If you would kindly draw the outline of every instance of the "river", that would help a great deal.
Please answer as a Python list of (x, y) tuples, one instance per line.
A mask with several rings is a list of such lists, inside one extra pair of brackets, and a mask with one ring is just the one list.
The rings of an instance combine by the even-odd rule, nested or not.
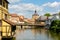
[(17, 30), (16, 35), (16, 40), (60, 40), (60, 34), (55, 34), (57, 33), (51, 32), (49, 31), (44, 28), (40, 28), (36, 29), (21, 29)]

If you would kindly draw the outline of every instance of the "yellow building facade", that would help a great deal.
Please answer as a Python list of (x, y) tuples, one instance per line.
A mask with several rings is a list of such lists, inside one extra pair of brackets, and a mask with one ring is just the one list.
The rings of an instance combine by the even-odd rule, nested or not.
[(12, 37), (14, 33), (11, 33), (16, 30), (12, 27), (14, 27), (16, 28), (15, 24), (11, 22), (8, 20), (9, 16), (8, 7), (9, 2), (6, 0), (0, 0), (0, 33), (2, 37), (3, 38)]

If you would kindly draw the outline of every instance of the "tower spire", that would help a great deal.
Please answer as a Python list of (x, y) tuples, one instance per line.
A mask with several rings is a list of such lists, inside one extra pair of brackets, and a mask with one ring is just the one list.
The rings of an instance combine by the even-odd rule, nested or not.
[(35, 15), (37, 13), (36, 9), (35, 11)]

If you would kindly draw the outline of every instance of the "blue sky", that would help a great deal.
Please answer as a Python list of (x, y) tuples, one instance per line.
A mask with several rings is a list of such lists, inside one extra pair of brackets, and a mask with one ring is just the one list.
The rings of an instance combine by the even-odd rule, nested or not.
[(53, 14), (58, 13), (60, 10), (60, 0), (7, 0), (10, 2), (9, 7), (9, 12), (12, 13), (16, 13), (16, 14), (25, 16), (27, 18), (31, 18), (34, 13), (35, 10), (37, 10), (37, 12), (40, 16), (43, 15), (48, 12), (48, 13)]

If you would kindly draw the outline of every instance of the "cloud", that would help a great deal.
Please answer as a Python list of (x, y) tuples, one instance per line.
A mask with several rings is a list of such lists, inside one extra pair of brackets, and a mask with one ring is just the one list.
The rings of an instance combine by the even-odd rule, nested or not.
[(15, 3), (20, 1), (22, 0), (7, 0), (11, 3)]
[[(9, 5), (9, 9), (12, 9), (12, 8), (19, 11), (20, 10), (20, 11), (34, 11), (35, 9), (39, 11), (42, 11), (42, 8), (40, 8), (40, 6), (34, 5), (34, 4), (28, 3), (28, 4)], [(18, 9), (20, 9), (18, 10)]]
[(59, 7), (60, 6), (60, 2), (56, 2), (56, 1), (52, 3), (50, 2), (46, 3), (41, 6), (45, 6), (44, 7), (46, 6), (51, 7)]
[(25, 15), (30, 14), (28, 13), (32, 14), (30, 13), (36, 10), (35, 9), (38, 11), (42, 11), (44, 9), (40, 7), (40, 6), (32, 4), (33, 3), (27, 3), (29, 4), (22, 3), (24, 4), (13, 5), (9, 5), (9, 11), (13, 13), (13, 12), (18, 13)]
[(41, 8), (42, 6), (44, 10), (41, 12), (44, 12), (44, 15), (47, 11), (48, 12), (52, 14), (58, 13), (60, 10), (60, 2), (55, 2), (57, 1), (51, 3), (51, 2), (46, 3), (41, 5)]
[[(32, 13), (33, 15), (35, 8), (37, 10), (39, 15), (42, 15), (46, 13), (47, 12), (51, 13), (52, 14), (57, 12), (60, 11), (60, 2), (55, 2), (57, 1), (50, 3), (52, 2), (49, 2), (41, 5), (41, 6), (33, 4), (34, 3), (20, 3), (16, 4), (12, 5), (14, 4), (9, 4), (9, 12), (12, 13), (17, 13), (19, 15), (20, 14), (21, 15), (25, 15), (23, 16), (28, 17), (32, 16)], [(20, 2), (18, 1), (16, 0), (16, 2)], [(10, 0), (10, 2), (11, 2), (11, 1)], [(47, 8), (48, 8), (48, 9), (47, 10)]]
[(60, 5), (60, 2), (55, 2), (50, 5), (51, 7), (55, 7)]

